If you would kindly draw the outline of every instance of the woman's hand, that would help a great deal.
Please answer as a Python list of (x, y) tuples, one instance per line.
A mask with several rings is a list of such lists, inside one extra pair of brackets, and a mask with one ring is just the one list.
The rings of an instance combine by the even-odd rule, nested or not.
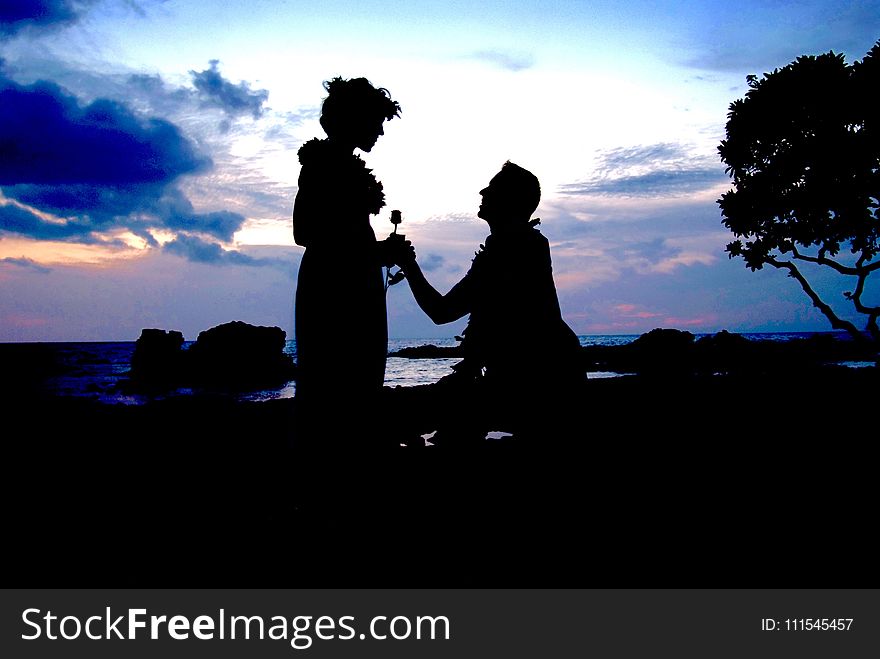
[(405, 236), (401, 234), (391, 234), (388, 238), (380, 242), (380, 251), (383, 263), (387, 266), (396, 265), (406, 271), (406, 266), (415, 262), (416, 256), (415, 249), (410, 241), (405, 239)]

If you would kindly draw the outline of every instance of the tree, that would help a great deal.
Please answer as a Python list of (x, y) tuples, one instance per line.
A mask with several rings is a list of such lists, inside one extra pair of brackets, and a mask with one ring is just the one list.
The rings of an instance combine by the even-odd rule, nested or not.
[(866, 336), (851, 322), (841, 318), (820, 298), (797, 264), (810, 263), (831, 268), (849, 278), (844, 295), (857, 312), (867, 317), (866, 329), (874, 342), (880, 343), (880, 306), (865, 305), (862, 298), (869, 275), (879, 269), (878, 250), (880, 179), (880, 107), (874, 97), (880, 85), (880, 40), (861, 61), (847, 66), (842, 54), (829, 53), (817, 56), (801, 56), (789, 65), (759, 77), (747, 76), (749, 91), (730, 105), (725, 138), (717, 148), (735, 187), (718, 200), (725, 226), (738, 238), (726, 246), (730, 258), (741, 257), (753, 272), (767, 265), (787, 270), (836, 329), (847, 330), (860, 341)]

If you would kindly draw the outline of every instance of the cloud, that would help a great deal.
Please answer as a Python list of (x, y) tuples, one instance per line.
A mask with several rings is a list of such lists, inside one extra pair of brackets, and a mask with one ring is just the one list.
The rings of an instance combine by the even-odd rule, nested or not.
[(255, 119), (260, 118), (264, 112), (263, 105), (268, 98), (268, 90), (251, 90), (248, 83), (242, 82), (236, 85), (225, 79), (218, 70), (219, 60), (211, 60), (209, 69), (200, 72), (190, 71), (195, 87), (199, 93), (202, 104), (208, 107), (216, 107), (221, 109), (228, 115), (232, 117), (250, 114)]
[(643, 242), (637, 241), (625, 243), (616, 248), (607, 251), (616, 257), (631, 263), (638, 262), (645, 262), (652, 265), (656, 265), (678, 256), (681, 250), (675, 247), (664, 237), (657, 237)]
[(196, 153), (195, 146), (170, 122), (155, 117), (142, 119), (121, 103), (107, 99), (99, 99), (82, 108), (75, 98), (53, 83), (42, 81), (23, 87), (10, 80), (0, 79), (0, 186), (23, 184), (50, 185), (93, 185), (123, 188), (132, 185), (168, 183), (183, 174), (204, 170), (210, 166), (210, 160)]
[(682, 145), (675, 143), (658, 143), (658, 144), (612, 149), (602, 152), (601, 161), (604, 168), (608, 170), (616, 170), (653, 164), (659, 162), (677, 162), (686, 159), (688, 155)]
[(3, 186), (2, 190), (5, 196), (35, 209), (61, 217), (66, 217), (71, 225), (78, 225), (83, 233), (106, 230), (117, 224), (122, 224), (128, 214), (143, 210), (162, 194), (162, 186), (154, 184), (134, 184), (125, 185), (78, 184), (24, 184)]
[(653, 261), (648, 269), (652, 272), (660, 274), (669, 274), (681, 267), (690, 267), (698, 264), (709, 266), (717, 262), (721, 257), (723, 253), (722, 249), (727, 240), (727, 235), (722, 233), (711, 233), (711, 234), (674, 238), (670, 238), (664, 241), (663, 247), (668, 250), (668, 254)]
[(49, 268), (44, 266), (29, 258), (23, 256), (19, 258), (8, 257), (0, 259), (0, 263), (9, 264), (18, 267), (27, 269), (42, 274), (47, 274), (53, 271)]
[(715, 200), (707, 196), (665, 197), (648, 199), (631, 197), (577, 196), (572, 195), (548, 202), (540, 209), (543, 220), (539, 228), (551, 242), (554, 275), (561, 297), (570, 300), (590, 295), (599, 287), (640, 276), (652, 277), (650, 286), (657, 286), (659, 282), (690, 272), (695, 278), (706, 267), (717, 268), (721, 261), (727, 261), (723, 247), (731, 239), (722, 224)]
[[(60, 216), (74, 215), (81, 220), (94, 223), (97, 231), (124, 223), (146, 240), (145, 226), (165, 226), (165, 222), (157, 218), (159, 199), (173, 189), (182, 191), (199, 210), (219, 211), (224, 209), (253, 218), (288, 217), (293, 182), (278, 166), (278, 161), (293, 154), (293, 163), (301, 139), (294, 129), (310, 112), (276, 112), (267, 107), (260, 121), (229, 119), (222, 109), (201, 107), (200, 93), (188, 83), (178, 84), (163, 76), (149, 73), (101, 73), (56, 59), (19, 56), (6, 71), (7, 77), (22, 85), (42, 78), (54, 82), (68, 95), (75, 93), (81, 107), (96, 99), (112, 99), (144, 122), (148, 116), (158, 117), (178, 127), (189, 144), (197, 145), (198, 155), (214, 165), (184, 175), (172, 182), (155, 185), (129, 185), (124, 189), (99, 186), (28, 189), (21, 187), (16, 190), (17, 199), (33, 199), (37, 209)], [(262, 144), (256, 154), (235, 151), (242, 144)], [(229, 231), (212, 231), (211, 236), (227, 241)], [(229, 124), (227, 132), (218, 131), (218, 123), (222, 120)], [(172, 227), (177, 226), (172, 216), (167, 224)], [(271, 175), (266, 173), (266, 165), (273, 167)]]
[(44, 186), (21, 185), (3, 188), (5, 194), (23, 204), (67, 219), (63, 223), (47, 221), (25, 208), (11, 205), (0, 207), (0, 229), (39, 239), (72, 240), (79, 242), (94, 242), (92, 234), (117, 228), (126, 228), (153, 245), (150, 229), (163, 229), (201, 233), (229, 242), (245, 222), (245, 216), (230, 211), (196, 212), (188, 199), (176, 188), (151, 185), (133, 185), (126, 189), (88, 185)]
[(79, 20), (96, 0), (13, 0), (0, 5), (0, 36), (7, 35), (13, 35), (23, 31), (54, 29), (69, 25)]
[(90, 237), (93, 226), (74, 221), (62, 223), (49, 222), (31, 211), (10, 203), (0, 206), (0, 232), (16, 233), (37, 239), (63, 241), (74, 240), (78, 242), (94, 242)]
[(419, 258), (419, 264), (422, 270), (430, 272), (442, 267), (445, 262), (444, 256), (434, 253), (429, 253), (423, 258)]
[(256, 258), (237, 250), (226, 250), (219, 243), (206, 241), (195, 236), (181, 234), (171, 241), (163, 245), (163, 250), (168, 253), (183, 257), (192, 262), (209, 264), (221, 266), (253, 266), (257, 267), (268, 266), (279, 267), (287, 272), (292, 267), (290, 259), (278, 258)]
[(591, 178), (560, 186), (560, 193), (574, 195), (590, 195), (628, 197), (680, 196), (708, 189), (728, 180), (722, 164), (704, 156), (693, 156), (682, 145), (666, 143), (652, 145), (614, 149), (601, 153)]
[(626, 318), (647, 319), (659, 317), (659, 316), (663, 315), (657, 312), (645, 310), (638, 305), (625, 303), (616, 305), (611, 309), (616, 313)]
[[(93, 242), (95, 233), (125, 227), (153, 244), (149, 229), (156, 228), (205, 234), (228, 242), (246, 220), (242, 215), (228, 211), (198, 212), (175, 184), (184, 175), (206, 172), (213, 164), (173, 123), (160, 118), (139, 116), (122, 102), (100, 98), (85, 106), (60, 86), (41, 80), (25, 87), (0, 76), (0, 189), (5, 197), (18, 203), (0, 207), (0, 229), (39, 239)], [(41, 216), (48, 213), (65, 221), (56, 223)], [(140, 78), (138, 84), (155, 85), (155, 80)]]
[(252, 258), (237, 251), (224, 250), (219, 243), (209, 242), (193, 236), (180, 235), (173, 240), (165, 244), (163, 248), (166, 252), (184, 257), (193, 262), (218, 264), (219, 265), (252, 265)]
[(664, 318), (663, 322), (663, 326), (676, 328), (681, 327), (702, 328), (711, 327), (718, 324), (718, 314), (709, 313), (708, 314), (684, 317), (671, 315)]
[(679, 169), (654, 172), (605, 180), (592, 180), (561, 186), (560, 191), (568, 194), (643, 197), (651, 197), (661, 195), (681, 195), (703, 190), (719, 183), (724, 178), (714, 169)]
[(231, 241), (234, 233), (240, 229), (244, 223), (245, 219), (242, 215), (228, 211), (220, 211), (204, 213), (196, 213), (190, 201), (181, 193), (177, 190), (169, 190), (158, 202), (155, 208), (161, 227), (174, 231), (198, 232), (207, 234), (226, 241)]
[[(192, 89), (169, 85), (159, 74), (147, 74), (139, 73), (129, 75), (125, 81), (125, 88), (121, 91), (129, 98), (136, 98), (150, 110), (165, 115), (172, 115), (184, 110), (189, 110), (193, 103), (196, 95)], [(107, 77), (103, 76), (99, 83), (107, 84)]]
[(534, 65), (534, 58), (531, 54), (521, 53), (512, 53), (494, 50), (482, 50), (474, 53), (471, 57), (494, 65), (506, 70), (516, 72), (530, 68)]

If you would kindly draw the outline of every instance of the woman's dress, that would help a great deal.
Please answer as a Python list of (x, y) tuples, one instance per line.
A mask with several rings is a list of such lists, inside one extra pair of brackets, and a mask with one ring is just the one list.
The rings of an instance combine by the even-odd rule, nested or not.
[(305, 248), (298, 274), (295, 307), (295, 332), (298, 368), (297, 397), (324, 412), (339, 410), (345, 415), (353, 405), (370, 405), (382, 390), (387, 349), (387, 322), (382, 267), (377, 240), (368, 220), (384, 206), (382, 186), (360, 158), (336, 147), (330, 141), (314, 139), (301, 146), (299, 156), (302, 166), (293, 215), (294, 241)]

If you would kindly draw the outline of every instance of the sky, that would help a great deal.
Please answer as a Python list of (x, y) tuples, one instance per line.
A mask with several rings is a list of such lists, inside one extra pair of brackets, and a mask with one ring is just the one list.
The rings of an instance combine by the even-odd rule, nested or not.
[[(294, 295), (301, 250), (292, 241), (291, 214), (299, 169), (297, 150), (307, 139), (324, 136), (318, 122), (324, 79), (363, 76), (388, 90), (403, 109), (365, 160), (385, 186), (387, 207), (371, 221), (379, 238), (391, 231), (390, 209), (403, 210), (402, 232), (413, 242), (428, 279), (444, 292), (463, 276), (489, 228), (476, 217), (480, 191), (508, 159), (536, 173), (542, 184), (541, 231), (550, 239), (556, 284), (564, 317), (578, 334), (639, 334), (661, 326), (700, 332), (814, 331), (831, 329), (794, 281), (770, 267), (754, 273), (723, 251), (732, 236), (722, 225), (717, 200), (731, 186), (717, 153), (730, 103), (746, 94), (746, 75), (767, 73), (804, 54), (843, 53), (849, 63), (862, 58), (880, 36), (880, 0), (610, 1), (401, 1), (18, 0), (0, 5), (0, 341), (134, 340), (146, 326), (180, 330), (189, 339), (217, 324), (234, 320), (282, 327), (293, 339)], [(388, 293), (389, 334), (396, 338), (454, 336), (465, 321), (435, 327), (417, 308), (404, 282)], [(834, 305), (843, 300), (833, 275), (816, 271), (816, 285)]]

